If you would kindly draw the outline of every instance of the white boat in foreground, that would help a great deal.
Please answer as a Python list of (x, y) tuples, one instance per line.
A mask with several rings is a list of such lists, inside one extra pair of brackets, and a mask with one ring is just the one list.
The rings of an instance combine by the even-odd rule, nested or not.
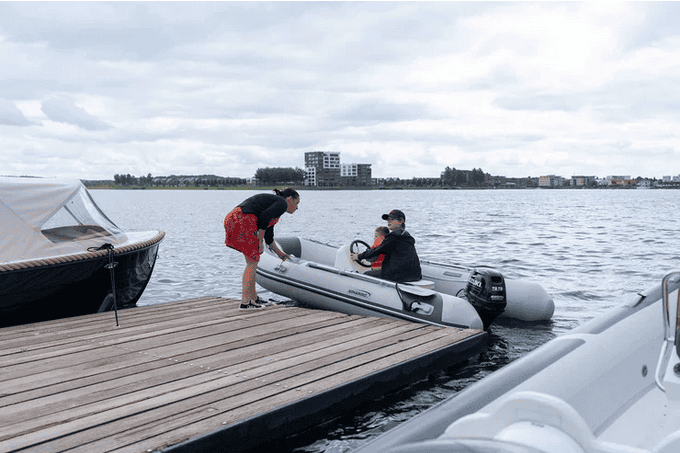
[(276, 238), (279, 247), (294, 258), (283, 261), (268, 250), (261, 257), (257, 272), (257, 283), (272, 292), (317, 308), (362, 315), (393, 317), (437, 325), (472, 328), (486, 328), (499, 314), (527, 321), (549, 320), (554, 310), (554, 303), (541, 286), (530, 282), (504, 279), (497, 271), (421, 261), (423, 278), (420, 282), (396, 283), (364, 275), (367, 268), (350, 259), (349, 254), (355, 243), (341, 247), (296, 237)]
[(357, 451), (363, 452), (418, 453), (422, 452), (487, 453), (680, 453), (680, 326), (677, 317), (680, 300), (680, 271), (665, 276), (661, 284), (636, 295), (628, 302), (547, 343), (534, 351), (477, 382), (458, 394), (392, 430)]

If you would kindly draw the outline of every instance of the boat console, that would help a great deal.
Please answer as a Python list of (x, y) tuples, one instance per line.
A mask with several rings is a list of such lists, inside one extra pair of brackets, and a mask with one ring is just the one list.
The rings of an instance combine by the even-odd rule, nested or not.
[(334, 267), (341, 269), (351, 269), (355, 271), (360, 273), (364, 273), (368, 268), (355, 261), (350, 258), (351, 246), (346, 245), (339, 248), (336, 253)]

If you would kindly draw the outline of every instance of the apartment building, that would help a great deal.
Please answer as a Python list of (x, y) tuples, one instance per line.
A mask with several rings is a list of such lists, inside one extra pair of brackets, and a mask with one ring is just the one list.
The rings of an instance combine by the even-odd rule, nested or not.
[(359, 164), (355, 163), (347, 164), (340, 163), (340, 152), (313, 151), (315, 152), (305, 152), (305, 185), (317, 187), (345, 187), (350, 186), (359, 187), (371, 185), (372, 180), (371, 169), (371, 164)]

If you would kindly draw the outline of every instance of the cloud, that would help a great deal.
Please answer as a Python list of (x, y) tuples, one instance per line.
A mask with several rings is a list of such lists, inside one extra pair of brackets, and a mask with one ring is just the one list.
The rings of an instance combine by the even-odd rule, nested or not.
[(5, 99), (0, 98), (0, 125), (17, 126), (28, 126), (32, 124), (30, 121), (26, 119), (23, 113), (17, 108), (15, 104)]
[[(680, 3), (355, 2), (0, 2), (0, 61), (13, 62), (0, 73), (0, 165), (4, 172), (30, 174), (32, 169), (94, 179), (118, 174), (213, 173), (247, 178), (262, 166), (301, 166), (305, 151), (340, 151), (344, 162), (374, 163), (373, 174), (388, 177), (437, 176), (446, 165), (462, 168), (481, 167), (492, 174), (523, 175), (623, 172), (657, 176), (669, 161), (647, 150), (678, 150), (680, 97), (675, 88), (680, 82)], [(54, 160), (44, 167), (37, 152), (48, 152)], [(625, 148), (651, 157), (638, 161)], [(607, 170), (613, 155), (621, 170)]]
[(90, 131), (103, 130), (110, 129), (112, 126), (87, 112), (86, 110), (79, 107), (70, 98), (63, 96), (58, 96), (44, 101), (42, 104), (42, 112), (52, 121), (71, 124)]
[(513, 96), (504, 96), (500, 97), (495, 100), (495, 105), (508, 110), (531, 110), (546, 111), (550, 110), (575, 111), (580, 107), (579, 103), (572, 97), (568, 97), (556, 95), (541, 95), (519, 96), (515, 95)]
[(388, 101), (366, 99), (359, 105), (353, 106), (346, 111), (339, 114), (337, 117), (340, 121), (356, 125), (361, 125), (366, 126), (386, 122), (393, 122), (412, 121), (428, 117), (427, 109), (426, 105), (413, 103), (407, 104), (400, 104)]

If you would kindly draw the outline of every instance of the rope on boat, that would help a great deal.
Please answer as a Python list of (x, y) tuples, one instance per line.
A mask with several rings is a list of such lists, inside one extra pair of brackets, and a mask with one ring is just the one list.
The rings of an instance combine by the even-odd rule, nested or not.
[[(55, 257), (31, 260), (14, 263), (0, 264), (0, 272), (10, 271), (65, 263), (103, 257), (109, 254), (109, 250), (101, 250), (97, 249), (97, 251)], [(150, 246), (162, 240), (165, 235), (165, 231), (160, 231), (156, 236), (149, 240), (133, 244), (122, 246), (112, 251), (116, 255), (126, 253)]]

